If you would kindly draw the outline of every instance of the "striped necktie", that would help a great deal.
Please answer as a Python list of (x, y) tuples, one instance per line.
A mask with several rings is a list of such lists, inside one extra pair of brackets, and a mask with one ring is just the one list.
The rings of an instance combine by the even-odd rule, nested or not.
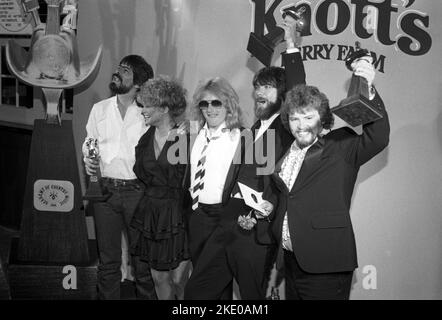
[(201, 191), (204, 187), (204, 181), (203, 179), (205, 174), (205, 170), (204, 165), (206, 161), (206, 151), (211, 140), (215, 140), (219, 137), (214, 137), (210, 140), (206, 135), (206, 142), (201, 152), (201, 155), (199, 161), (198, 161), (194, 180), (193, 182), (193, 186), (191, 187), (192, 201), (192, 209), (195, 210), (199, 207), (198, 206), (199, 195)]

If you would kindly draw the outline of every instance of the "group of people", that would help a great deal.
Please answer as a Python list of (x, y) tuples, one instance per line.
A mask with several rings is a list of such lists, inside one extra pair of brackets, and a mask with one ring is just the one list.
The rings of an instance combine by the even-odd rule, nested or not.
[[(92, 175), (100, 167), (102, 188), (110, 195), (107, 200), (94, 203), (95, 223), (100, 262), (98, 269), (98, 291), (100, 299), (120, 299), (121, 231), (127, 229), (137, 297), (141, 299), (232, 299), (234, 279), (238, 284), (241, 299), (265, 299), (270, 272), (274, 262), (285, 274), (287, 299), (349, 299), (353, 271), (357, 266), (355, 243), (349, 212), (352, 194), (359, 167), (388, 145), (389, 121), (381, 99), (372, 85), (375, 73), (371, 61), (359, 60), (353, 64), (354, 73), (366, 79), (371, 89), (370, 98), (385, 114), (380, 120), (364, 125), (362, 135), (358, 135), (347, 127), (331, 131), (333, 120), (327, 97), (316, 87), (306, 85), (303, 63), (296, 45), (296, 23), (288, 18), (284, 25), (287, 50), (282, 56), (283, 67), (265, 67), (257, 72), (253, 80), (253, 93), (257, 122), (249, 129), (242, 127), (242, 111), (238, 95), (226, 79), (215, 77), (201, 82), (193, 95), (192, 102), (187, 106), (186, 90), (177, 82), (166, 77), (154, 77), (151, 66), (140, 56), (130, 55), (122, 59), (109, 86), (115, 95), (93, 105), (87, 125), (87, 138), (97, 138), (100, 156), (99, 161), (85, 155), (84, 161), (87, 174)], [(248, 207), (240, 185), (246, 185), (264, 198), (259, 209)], [(238, 222), (247, 219), (247, 227)], [(189, 277), (189, 263), (193, 269)]]

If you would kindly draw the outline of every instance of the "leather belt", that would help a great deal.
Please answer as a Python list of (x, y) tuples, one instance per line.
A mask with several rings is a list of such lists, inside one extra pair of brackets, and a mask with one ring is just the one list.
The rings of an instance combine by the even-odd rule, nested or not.
[(127, 186), (132, 185), (138, 185), (139, 181), (138, 179), (119, 179), (106, 177), (102, 177), (103, 182), (107, 184), (111, 185), (115, 187)]

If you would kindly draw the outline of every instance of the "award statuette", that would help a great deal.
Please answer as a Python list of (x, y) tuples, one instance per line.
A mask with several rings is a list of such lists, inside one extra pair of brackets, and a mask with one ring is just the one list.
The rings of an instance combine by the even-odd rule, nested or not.
[[(347, 123), (353, 127), (371, 122), (376, 120), (382, 118), (382, 113), (375, 105), (371, 103), (369, 99), (368, 84), (366, 79), (353, 74), (348, 92), (347, 98), (343, 99), (338, 106), (331, 109), (332, 112)], [(345, 59), (345, 63), (347, 68), (352, 71), (351, 64), (356, 60), (365, 57), (371, 57), (370, 53), (365, 49), (360, 49), (360, 43), (356, 41), (356, 51)]]
[[(247, 49), (250, 53), (254, 56), (262, 63), (266, 66), (270, 66), (271, 62), (274, 52), (275, 48), (284, 40), (284, 30), (280, 27), (276, 27), (264, 36), (261, 36), (256, 33), (256, 30), (250, 33)], [(301, 7), (297, 10), (288, 9), (283, 11), (282, 16), (283, 20), (287, 16), (291, 17), (297, 21), (297, 31), (301, 33), (303, 29), (307, 24), (306, 18), (303, 15), (306, 10), (306, 7)]]
[[(99, 166), (96, 170), (96, 174), (89, 176), (89, 184), (86, 192), (82, 199), (96, 201), (103, 201), (107, 199), (109, 195), (103, 192), (100, 182), (101, 174)], [(98, 143), (97, 139), (91, 138), (87, 138), (85, 144), (87, 151), (87, 157), (95, 160), (99, 160), (99, 152)]]

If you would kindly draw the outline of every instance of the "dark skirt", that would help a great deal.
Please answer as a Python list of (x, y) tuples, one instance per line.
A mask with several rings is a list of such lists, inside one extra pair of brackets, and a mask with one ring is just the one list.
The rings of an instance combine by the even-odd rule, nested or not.
[(134, 233), (131, 248), (132, 253), (140, 256), (141, 259), (147, 261), (152, 269), (163, 271), (173, 270), (178, 266), (180, 262), (190, 258), (188, 243), (186, 220), (183, 205), (183, 189), (172, 189), (161, 187), (152, 187), (147, 189), (143, 197), (140, 201), (132, 219), (131, 227), (134, 229)]

